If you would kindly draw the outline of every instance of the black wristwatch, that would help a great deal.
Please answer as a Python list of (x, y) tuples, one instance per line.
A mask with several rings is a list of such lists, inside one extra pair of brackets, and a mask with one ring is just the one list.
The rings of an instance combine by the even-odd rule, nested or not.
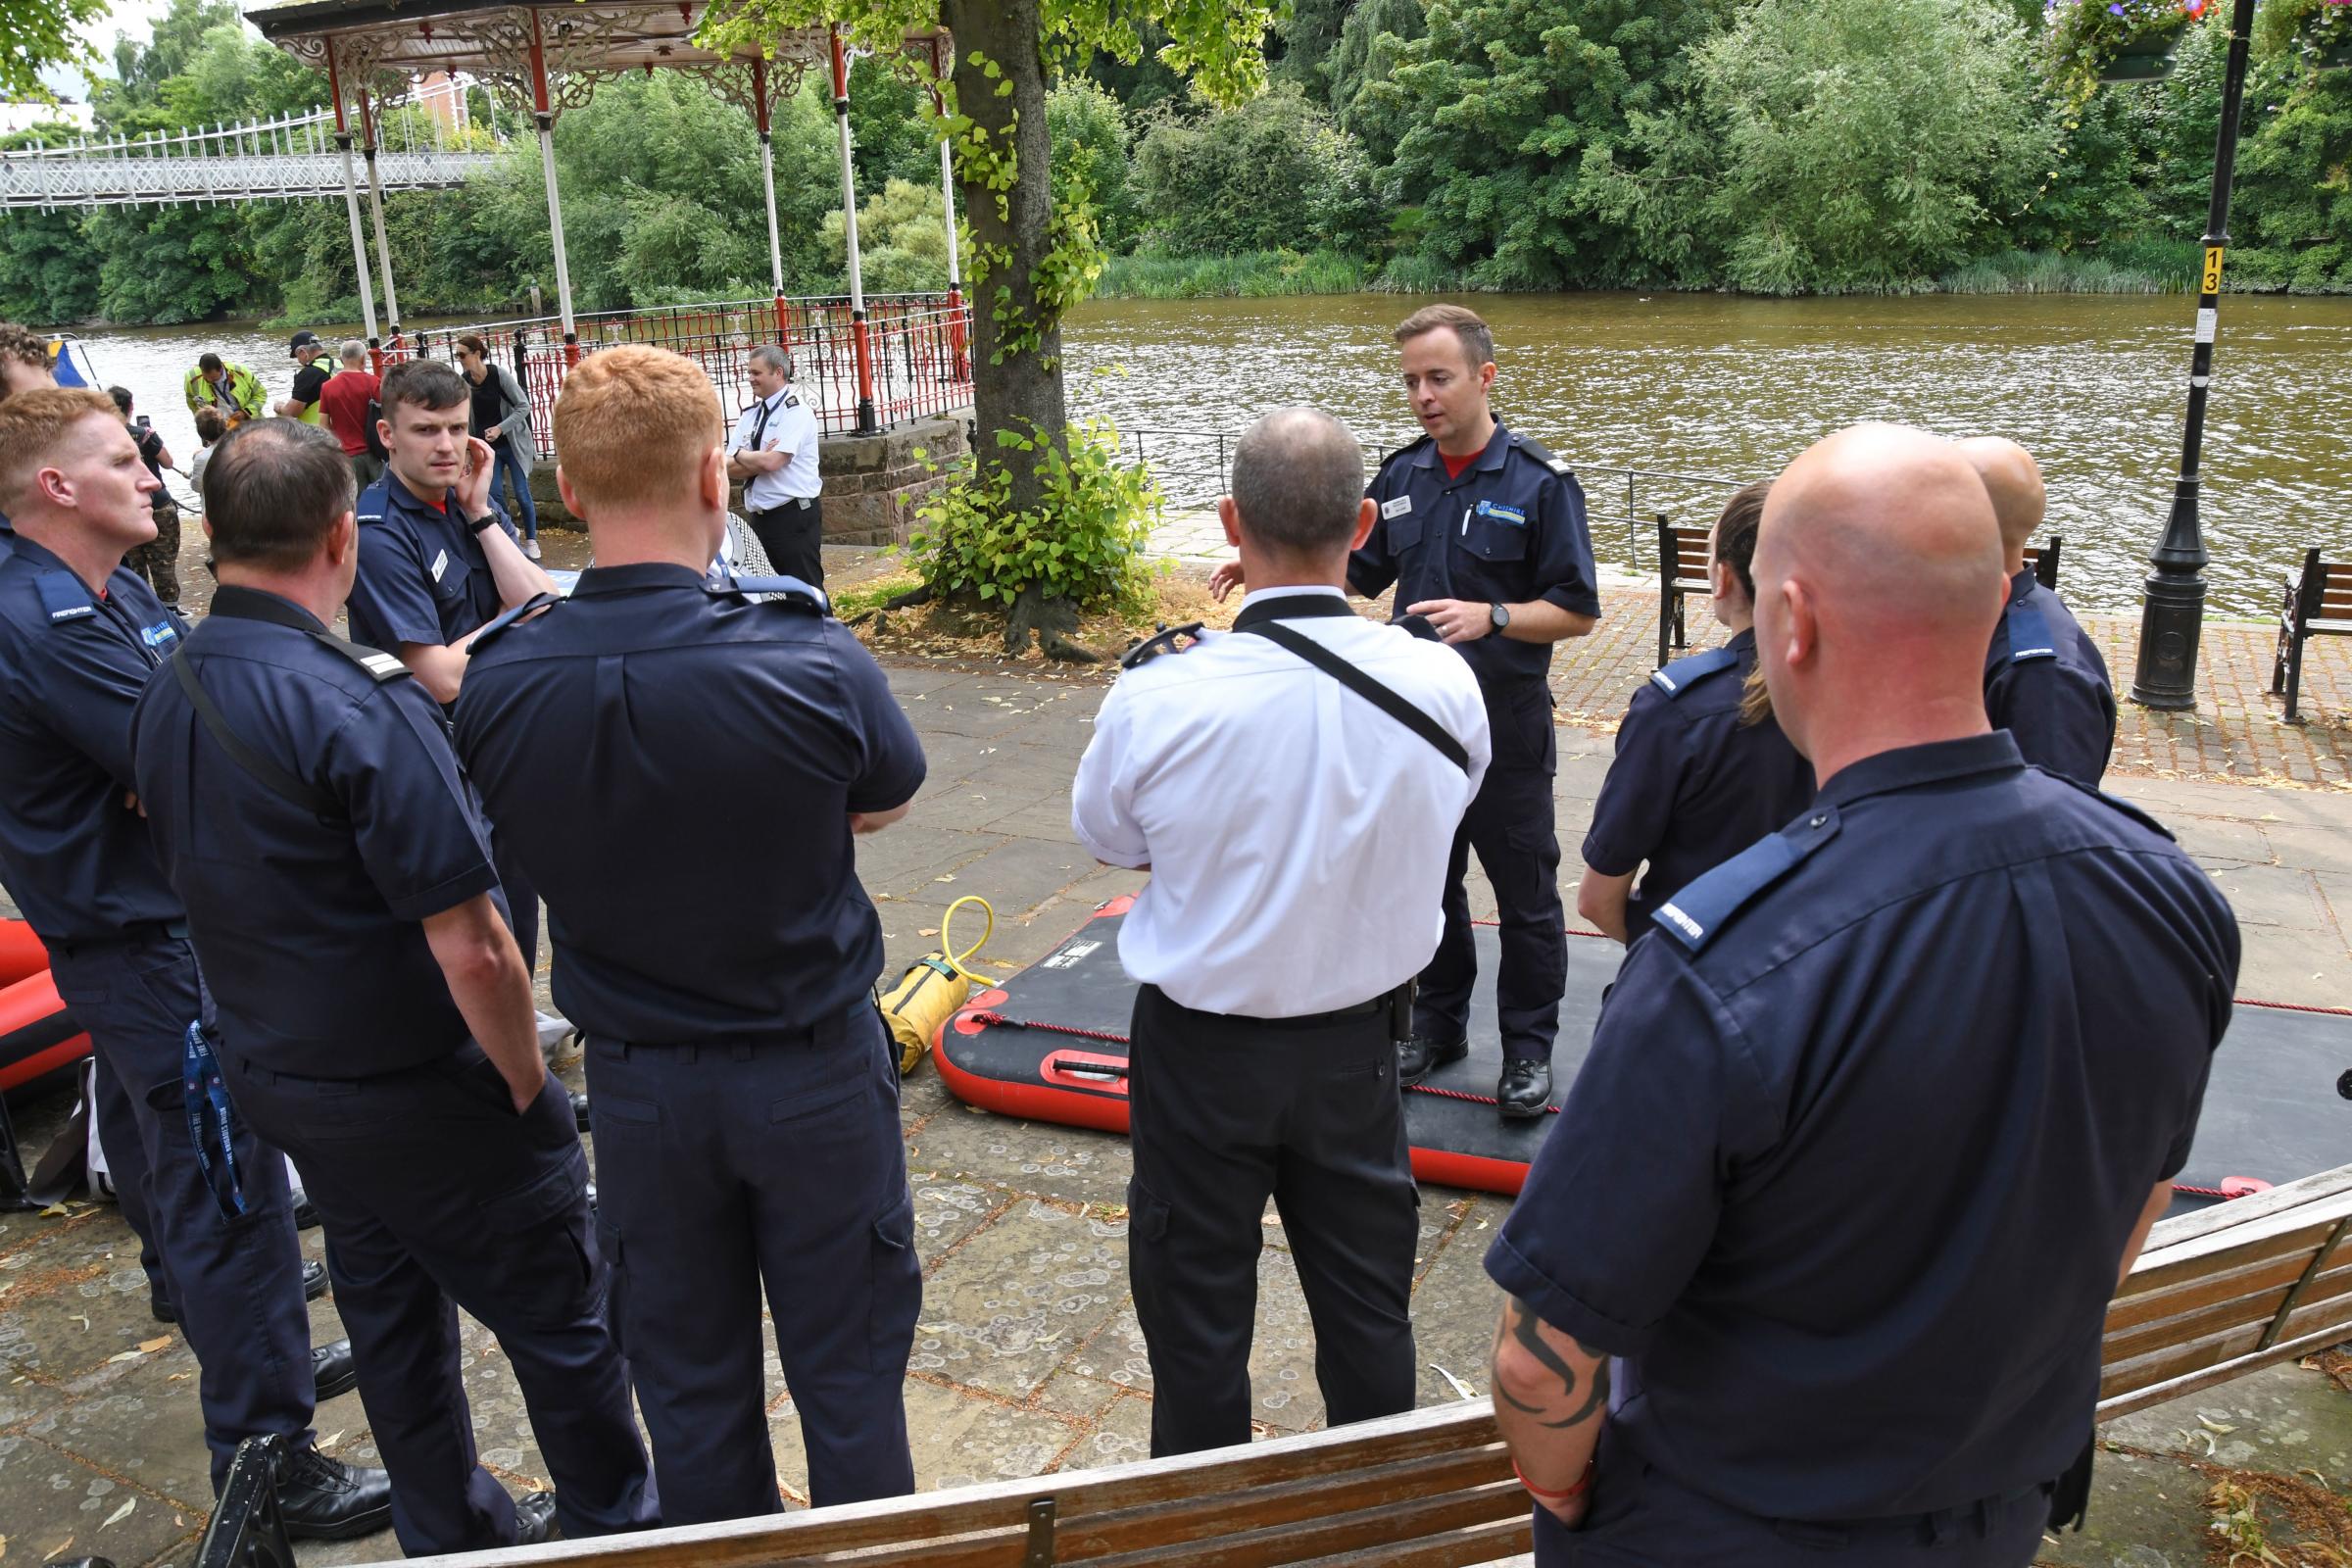
[(497, 514), (493, 513), (478, 518), (467, 519), (466, 524), (469, 534), (477, 537), (499, 521)]
[(1490, 605), (1490, 612), (1493, 631), (1499, 632), (1506, 630), (1511, 618), (1508, 607), (1499, 602)]

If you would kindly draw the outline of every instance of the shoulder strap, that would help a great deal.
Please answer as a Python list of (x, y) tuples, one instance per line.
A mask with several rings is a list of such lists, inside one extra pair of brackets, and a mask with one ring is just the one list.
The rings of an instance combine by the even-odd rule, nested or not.
[(468, 647), (468, 653), (478, 653), (513, 626), (542, 610), (563, 602), (563, 595), (551, 593), (539, 593), (493, 618), (476, 631)]
[(39, 573), (35, 579), (36, 590), (51, 623), (96, 615), (95, 602), (89, 590), (71, 570), (61, 567)]
[(1817, 801), (1807, 813), (1783, 831), (1768, 834), (1744, 851), (1707, 871), (1651, 912), (1651, 921), (1693, 953), (1701, 952), (1735, 913), (1837, 835), (1840, 825), (1836, 807)]
[(1264, 637), (1340, 682), (1419, 736), (1466, 775), (1470, 769), (1468, 753), (1459, 741), (1418, 707), (1344, 659), (1278, 620), (1268, 620), (1243, 628), (1243, 634)]
[(710, 591), (718, 595), (767, 595), (770, 602), (781, 602), (826, 613), (830, 612), (829, 600), (822, 590), (796, 576), (777, 574), (773, 575), (731, 575), (711, 582)]
[(2006, 611), (2006, 623), (2010, 641), (2009, 662), (2014, 663), (2040, 659), (2056, 659), (2057, 652), (2046, 618), (2040, 610), (2029, 603), (2013, 602)]
[(329, 633), (314, 631), (304, 628), (314, 641), (350, 661), (364, 670), (380, 685), (412, 675), (410, 669), (394, 655), (349, 641)]
[(179, 686), (191, 702), (210, 735), (243, 770), (279, 799), (327, 820), (339, 819), (347, 815), (341, 802), (328, 792), (288, 772), (236, 735), (198, 681), (186, 657), (175, 657), (170, 661)]
[(1739, 663), (1738, 655), (1728, 647), (1717, 647), (1676, 661), (1653, 672), (1650, 681), (1671, 699), (1677, 698), (1697, 681)]

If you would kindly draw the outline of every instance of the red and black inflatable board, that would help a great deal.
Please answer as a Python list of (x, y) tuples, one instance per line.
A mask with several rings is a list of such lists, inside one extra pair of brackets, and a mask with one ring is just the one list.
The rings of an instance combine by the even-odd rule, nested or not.
[[(934, 1054), (949, 1090), (966, 1103), (1010, 1116), (1126, 1133), (1127, 1039), (1135, 990), (1117, 958), (1117, 934), (1131, 898), (1108, 902), (1056, 952), (969, 1001), (941, 1030)], [(2176, 1211), (2220, 1199), (2226, 1182), (2276, 1184), (2338, 1166), (2352, 1144), (2352, 1012), (2241, 1000), (2217, 1054)], [(1471, 1054), (1406, 1093), (1406, 1122), (1415, 1175), (1431, 1183), (1515, 1195), (1552, 1118), (1506, 1124), (1496, 1115), (1492, 1098), (1501, 1063), (1491, 983), (1498, 954), (1494, 929), (1477, 927), (1480, 980), (1470, 1017)], [(1614, 978), (1623, 951), (1609, 940), (1571, 935), (1566, 988), (1554, 1054), (1554, 1113), (1587, 1051), (1604, 989)]]
[(47, 951), (23, 920), (0, 920), (0, 1093), (18, 1088), (87, 1056), (91, 1049), (88, 1035), (74, 1022), (59, 998), (49, 971)]
[[(935, 1053), (942, 1078), (960, 1101), (998, 1113), (1124, 1133), (1129, 1126), (1126, 1094), (1127, 1036), (1136, 988), (1117, 958), (1117, 934), (1132, 899), (1123, 897), (1102, 906), (1076, 935), (1039, 962), (974, 998), (942, 1027)], [(1482, 984), (1473, 999), (1468, 1057), (1441, 1068), (1405, 1095), (1407, 1136), (1415, 1177), (1434, 1184), (1515, 1195), (1552, 1118), (1506, 1123), (1495, 1112), (1494, 1095), (1501, 1063), (1491, 978), (1498, 956), (1495, 931), (1477, 927)], [(1591, 1038), (1602, 989), (1614, 975), (1621, 951), (1611, 942), (1571, 943), (1568, 989), (1554, 1057), (1555, 1086), (1563, 1091)]]

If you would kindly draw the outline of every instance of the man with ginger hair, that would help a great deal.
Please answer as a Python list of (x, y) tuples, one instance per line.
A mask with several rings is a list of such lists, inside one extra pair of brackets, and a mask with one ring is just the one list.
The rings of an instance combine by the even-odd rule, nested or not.
[(1758, 652), (1777, 719), (1822, 779), (1806, 813), (1681, 890), (1650, 916), (1658, 934), (1632, 947), (1571, 1095), (1486, 1263), (1507, 1295), (1492, 1367), (1496, 1414), (1535, 1505), (1537, 1562), (1793, 1568), (1835, 1555), (1871, 1567), (2023, 1568), (2047, 1525), (2079, 1515), (2086, 1493), (2103, 1312), (2185, 1164), (2213, 1051), (2227, 1025), (2240, 946), (2228, 904), (2162, 828), (2131, 808), (2031, 768), (1983, 709), (1981, 654), (2003, 606), (2002, 553), (1990, 504), (1967, 458), (1939, 439), (1894, 425), (1860, 425), (1816, 444), (1773, 483), (1754, 560)]
[[(901, 818), (925, 775), (921, 748), (874, 661), (829, 612), (820, 592), (785, 579), (708, 576), (727, 523), (727, 460), (717, 393), (699, 367), (665, 350), (631, 345), (597, 353), (568, 373), (554, 414), (558, 484), (566, 506), (588, 522), (595, 562), (565, 600), (511, 612), (477, 633), (454, 723), (460, 753), (549, 904), (557, 1002), (584, 1035), (604, 1238), (667, 1524), (773, 1513), (781, 1507), (765, 1414), (759, 1309), (763, 1286), (782, 1367), (808, 1452), (808, 1494), (820, 1505), (906, 1494), (913, 1487), (902, 1387), (921, 1297), (892, 1056), (869, 997), (884, 958), (878, 917), (855, 875), (851, 838)], [(788, 831), (710, 855), (707, 810), (717, 794), (758, 789)]]
[(1956, 443), (1984, 485), (1997, 520), (2009, 587), (2006, 611), (1994, 629), (1984, 669), (1984, 697), (1990, 724), (2010, 730), (2027, 761), (2096, 789), (2112, 753), (2117, 711), (2110, 676), (2099, 650), (2056, 593), (2040, 583), (2022, 554), (2043, 520), (2046, 497), (2041, 473), (2032, 455), (2014, 441), (1989, 435)]

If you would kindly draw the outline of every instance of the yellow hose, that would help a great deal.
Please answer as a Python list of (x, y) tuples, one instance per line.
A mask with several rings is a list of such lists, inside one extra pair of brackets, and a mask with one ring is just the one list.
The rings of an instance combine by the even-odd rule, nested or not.
[[(993, 935), (994, 915), (993, 908), (984, 898), (974, 895), (967, 895), (953, 901), (945, 913), (940, 931), (944, 955), (949, 965), (969, 982), (984, 987), (990, 983), (987, 978), (966, 967), (964, 962), (975, 956)], [(960, 953), (955, 952), (950, 931), (956, 911), (967, 905), (977, 905), (983, 911), (986, 921), (982, 937)]]

